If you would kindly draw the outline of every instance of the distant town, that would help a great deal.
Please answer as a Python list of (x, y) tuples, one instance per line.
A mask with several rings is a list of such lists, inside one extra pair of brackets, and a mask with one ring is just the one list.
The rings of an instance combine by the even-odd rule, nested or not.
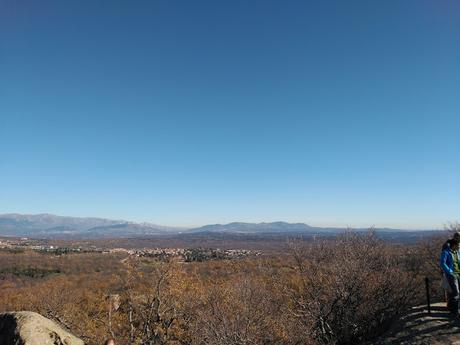
[(135, 257), (146, 257), (155, 258), (162, 261), (173, 260), (181, 262), (199, 262), (213, 260), (230, 260), (239, 259), (252, 256), (260, 256), (263, 252), (258, 250), (236, 249), (202, 248), (148, 248), (138, 249), (116, 248), (104, 248), (93, 245), (81, 246), (59, 246), (55, 244), (51, 244), (46, 240), (31, 239), (26, 237), (20, 238), (0, 238), (0, 251), (5, 251), (13, 253), (23, 252), (26, 250), (30, 250), (41, 253), (59, 255), (85, 253), (99, 253), (103, 254), (114, 253), (120, 253)]

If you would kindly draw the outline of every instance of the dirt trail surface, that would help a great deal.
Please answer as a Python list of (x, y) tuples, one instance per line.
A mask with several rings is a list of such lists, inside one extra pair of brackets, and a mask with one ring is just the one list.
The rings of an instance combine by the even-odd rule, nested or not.
[(444, 303), (437, 303), (432, 305), (431, 310), (431, 315), (428, 314), (426, 306), (414, 307), (409, 314), (402, 318), (393, 325), (392, 329), (377, 341), (372, 344), (385, 345), (395, 344), (420, 345), (460, 345), (460, 319), (457, 319), (449, 313)]

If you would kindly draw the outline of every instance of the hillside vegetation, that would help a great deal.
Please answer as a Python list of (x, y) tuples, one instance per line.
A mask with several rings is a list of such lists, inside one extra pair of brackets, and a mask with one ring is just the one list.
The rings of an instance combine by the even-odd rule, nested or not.
[[(188, 262), (110, 253), (87, 253), (58, 255), (49, 255), (26, 250), (22, 252), (0, 251), (0, 311), (23, 310), (35, 311), (55, 321), (90, 345), (100, 344), (108, 337), (114, 337), (121, 344), (255, 344), (356, 344), (372, 339), (386, 330), (393, 320), (413, 306), (424, 302), (423, 280), (426, 275), (434, 281), (439, 278), (437, 256), (444, 237), (407, 246), (390, 244), (381, 240), (372, 232), (360, 234), (350, 232), (333, 239), (308, 242), (292, 241), (287, 252), (232, 260), (217, 260), (201, 262)], [(441, 293), (433, 283), (433, 299), (440, 298)]]

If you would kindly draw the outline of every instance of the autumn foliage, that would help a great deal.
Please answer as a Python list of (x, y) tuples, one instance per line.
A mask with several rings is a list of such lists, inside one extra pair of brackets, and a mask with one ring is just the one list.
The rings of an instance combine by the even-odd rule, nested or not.
[(436, 264), (440, 240), (404, 246), (384, 243), (372, 231), (364, 235), (351, 232), (333, 239), (309, 241), (296, 240), (289, 243), (289, 251), (238, 260), (220, 260), (204, 262), (188, 262), (168, 261), (117, 254), (84, 253), (55, 256), (26, 251), (22, 252), (0, 252), (0, 311), (13, 310), (31, 310), (55, 320), (90, 345), (102, 344), (105, 338), (113, 337), (121, 344), (213, 344), (218, 345), (299, 344), (357, 344), (370, 339), (386, 329), (391, 321), (410, 307), (423, 302), (422, 281), (426, 275), (438, 280), (439, 274)]

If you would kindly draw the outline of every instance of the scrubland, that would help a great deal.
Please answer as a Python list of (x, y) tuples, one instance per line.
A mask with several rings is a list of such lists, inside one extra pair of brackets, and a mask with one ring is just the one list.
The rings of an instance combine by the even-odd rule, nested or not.
[(371, 339), (385, 330), (395, 318), (412, 306), (424, 303), (425, 293), (424, 278), (429, 277), (432, 282), (432, 300), (442, 299), (439, 283), (438, 255), (444, 238), (433, 238), (422, 242), (405, 245), (385, 243), (371, 231), (365, 234), (347, 233), (332, 239), (308, 241), (292, 240), (284, 251), (235, 260), (219, 260), (200, 262), (161, 261), (157, 259), (116, 254), (90, 253), (55, 255), (27, 251), (0, 251), (0, 311), (15, 310), (31, 310), (57, 321), (89, 345), (101, 344), (107, 337), (113, 337), (121, 344), (190, 344), (357, 344)]

